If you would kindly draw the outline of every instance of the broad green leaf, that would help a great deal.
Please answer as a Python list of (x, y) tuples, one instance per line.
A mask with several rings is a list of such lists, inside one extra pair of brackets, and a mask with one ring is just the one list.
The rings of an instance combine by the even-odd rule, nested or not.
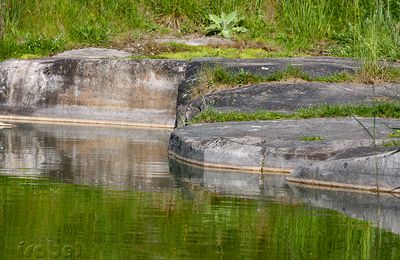
[(222, 23), (222, 19), (219, 17), (215, 15), (211, 14), (209, 14), (209, 19), (213, 22), (217, 24), (221, 24)]
[(209, 26), (205, 29), (208, 30), (219, 30), (217, 29), (221, 30), (221, 27), (220, 26), (216, 24), (213, 24)]
[(240, 32), (243, 33), (248, 32), (248, 29), (243, 27), (235, 27), (231, 29), (236, 32)]
[(228, 24), (233, 23), (237, 18), (237, 13), (238, 12), (234, 11), (232, 12), (226, 16), (225, 23)]
[(221, 27), (220, 26), (216, 24), (213, 24), (209, 26), (206, 28), (207, 33), (216, 32), (217, 32), (217, 33), (221, 31)]
[(221, 12), (221, 16), (220, 16), (222, 21), (225, 21), (226, 19), (226, 14), (223, 12)]
[(231, 38), (231, 32), (228, 30), (223, 30), (221, 33), (224, 38)]

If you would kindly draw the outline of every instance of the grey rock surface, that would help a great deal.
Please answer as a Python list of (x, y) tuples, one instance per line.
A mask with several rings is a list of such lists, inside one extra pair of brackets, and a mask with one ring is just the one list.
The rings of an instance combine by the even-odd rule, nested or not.
[(387, 83), (385, 84), (376, 85), (374, 91), (371, 85), (340, 84), (328, 83), (305, 82), (303, 83), (273, 83), (263, 84), (224, 90), (198, 98), (189, 104), (189, 108), (197, 108), (203, 111), (207, 105), (218, 111), (254, 112), (260, 110), (267, 110), (281, 112), (293, 112), (301, 108), (305, 108), (327, 104), (331, 105), (352, 104), (371, 104), (377, 100), (396, 101), (400, 101), (400, 85)]
[(175, 124), (177, 92), (179, 83), (183, 80), (186, 67), (186, 63), (182, 61), (113, 59), (96, 59), (52, 58), (39, 60), (10, 60), (0, 63), (0, 115), (5, 116), (16, 116), (37, 117), (70, 120), (96, 121), (151, 126), (168, 127), (172, 128)]
[(247, 71), (259, 75), (270, 75), (278, 71), (286, 70), (289, 67), (299, 68), (306, 73), (312, 76), (329, 76), (337, 73), (344, 72), (353, 73), (362, 66), (361, 62), (353, 59), (325, 57), (314, 57), (300, 58), (280, 58), (258, 59), (221, 59), (209, 58), (195, 59), (190, 62), (187, 67), (185, 80), (179, 85), (178, 105), (181, 106), (188, 105), (191, 100), (190, 94), (192, 87), (195, 87), (198, 73), (206, 66), (209, 67), (220, 66), (232, 72)]
[(373, 187), (377, 185), (379, 186), (377, 189), (389, 191), (398, 187), (400, 187), (400, 156), (399, 147), (393, 151), (364, 156), (361, 154), (357, 157), (341, 159), (334, 159), (307, 166), (301, 166), (296, 169), (293, 174), (293, 177), (301, 181), (307, 180), (317, 182), (330, 182), (344, 184), (366, 186)]
[[(88, 48), (80, 50), (72, 50), (47, 59), (31, 60), (10, 60), (0, 63), (0, 112), (2, 117), (18, 116), (85, 121), (91, 120), (104, 123), (131, 124), (167, 127), (180, 126), (202, 109), (202, 101), (196, 100), (191, 104), (190, 89), (195, 86), (199, 71), (205, 66), (221, 66), (231, 71), (248, 71), (258, 74), (267, 75), (291, 66), (297, 67), (314, 76), (325, 76), (340, 72), (353, 72), (361, 66), (360, 62), (350, 59), (320, 57), (298, 58), (283, 58), (252, 60), (235, 60), (208, 58), (189, 61), (167, 60), (134, 60), (127, 58), (128, 53), (110, 49)], [(212, 103), (219, 110), (253, 111), (260, 109), (271, 109), (285, 112), (298, 108), (323, 103), (335, 104), (340, 103), (371, 102), (370, 91), (367, 86), (328, 85), (301, 83), (303, 84), (262, 85), (225, 92), (205, 97), (206, 102)], [(388, 84), (377, 88), (378, 98), (398, 100), (398, 86)]]
[(204, 66), (222, 66), (232, 71), (245, 70), (260, 74), (268, 74), (292, 66), (298, 66), (311, 74), (322, 75), (328, 75), (340, 71), (353, 71), (361, 65), (355, 61), (348, 59), (322, 58), (295, 58), (252, 60), (204, 59), (189, 61), (157, 60), (131, 60), (128, 53), (110, 49), (89, 48), (77, 50), (71, 50), (46, 59), (32, 60), (10, 60), (0, 63), (0, 107), (2, 116), (14, 116), (35, 117), (83, 121), (87, 120), (116, 123), (169, 127), (180, 125), (182, 113), (190, 117), (197, 113), (198, 108), (188, 109), (181, 107), (191, 100), (188, 94), (195, 81), (198, 71)]
[[(171, 154), (205, 166), (224, 165), (228, 168), (246, 169), (251, 168), (261, 171), (271, 169), (283, 169), (290, 171), (300, 169), (316, 169), (305, 171), (316, 173), (311, 177), (316, 178), (326, 172), (318, 170), (323, 165), (330, 167), (349, 168), (335, 181), (345, 183), (345, 178), (354, 170), (362, 170), (368, 178), (362, 178), (359, 183), (363, 185), (374, 185), (374, 163), (365, 163), (365, 158), (369, 158), (377, 153), (384, 158), (383, 165), (388, 168), (398, 166), (398, 156), (387, 156), (398, 148), (394, 147), (383, 147), (383, 143), (392, 139), (387, 135), (400, 125), (400, 120), (378, 119), (376, 126), (376, 138), (377, 148), (373, 146), (373, 141), (368, 134), (354, 118), (336, 118), (334, 119), (317, 119), (247, 122), (204, 124), (190, 126), (177, 129), (172, 132), (170, 141), (169, 150)], [(319, 141), (302, 141), (301, 136), (321, 136), (323, 140)], [(373, 125), (373, 119), (361, 119), (363, 125), (372, 131)], [(332, 170), (332, 176), (336, 176), (337, 170)], [(385, 173), (395, 173), (390, 170)]]

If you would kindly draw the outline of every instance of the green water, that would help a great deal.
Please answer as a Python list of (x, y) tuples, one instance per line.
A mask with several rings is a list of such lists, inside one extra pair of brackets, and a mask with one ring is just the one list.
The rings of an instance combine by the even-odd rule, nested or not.
[(190, 181), (188, 177), (169, 172), (167, 149), (168, 131), (91, 128), (64, 126), (19, 125), (13, 130), (0, 130), (0, 259), (35, 259), (39, 258), (82, 259), (243, 259), (400, 259), (400, 237), (393, 233), (377, 228), (371, 223), (351, 218), (337, 211), (314, 207), (303, 202), (288, 191), (288, 186), (276, 187), (273, 193), (256, 189), (250, 192), (233, 187), (246, 180), (249, 186), (253, 177), (241, 176), (241, 182), (236, 179), (230, 187), (217, 185), (215, 179), (207, 181), (206, 172), (201, 172), (202, 184)]

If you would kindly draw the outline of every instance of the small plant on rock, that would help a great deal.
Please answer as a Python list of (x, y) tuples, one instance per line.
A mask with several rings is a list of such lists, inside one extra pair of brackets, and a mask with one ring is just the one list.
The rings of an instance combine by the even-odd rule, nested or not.
[(398, 130), (396, 130), (392, 133), (388, 135), (389, 137), (396, 138), (400, 138), (400, 130), (396, 129)]
[(208, 35), (217, 34), (221, 35), (226, 38), (231, 38), (233, 32), (240, 33), (240, 32), (244, 33), (248, 31), (246, 28), (239, 26), (241, 21), (244, 19), (240, 17), (239, 17), (238, 13), (235, 11), (228, 14), (225, 14), (223, 11), (220, 16), (218, 16), (211, 14), (210, 13), (209, 18), (212, 23), (211, 25), (206, 28), (207, 32), (206, 34)]
[(301, 136), (299, 139), (302, 141), (322, 141), (325, 139), (321, 136)]

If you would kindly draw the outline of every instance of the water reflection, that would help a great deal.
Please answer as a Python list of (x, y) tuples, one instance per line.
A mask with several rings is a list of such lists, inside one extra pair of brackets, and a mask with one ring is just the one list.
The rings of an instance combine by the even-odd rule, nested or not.
[(87, 127), (76, 125), (58, 125), (38, 124), (34, 125), (26, 124), (18, 124), (16, 128), (0, 130), (0, 171), (1, 175), (48, 177), (54, 180), (76, 184), (105, 186), (120, 189), (147, 189), (173, 187), (174, 183), (169, 173), (167, 158), (167, 148), (169, 136), (169, 130), (116, 128)]
[(269, 201), (278, 201), (286, 203), (290, 203), (311, 205), (315, 207), (329, 209), (341, 212), (353, 218), (359, 219), (370, 223), (376, 227), (385, 229), (394, 233), (400, 234), (400, 198), (386, 194), (380, 194), (341, 190), (321, 189), (317, 187), (310, 187), (288, 183), (284, 180), (284, 176), (272, 175), (248, 174), (236, 172), (220, 171), (192, 166), (172, 159), (170, 162), (170, 170), (175, 176), (177, 181), (184, 183), (189, 182), (194, 185), (222, 194), (232, 194), (236, 196), (255, 197), (258, 199), (265, 199)]
[[(0, 176), (0, 259), (13, 259), (44, 256), (49, 258), (57, 252), (61, 258), (102, 259), (237, 259), (390, 259), (400, 255), (400, 236), (373, 227), (369, 223), (346, 216), (343, 212), (353, 217), (373, 221), (376, 201), (357, 198), (351, 193), (342, 197), (325, 191), (308, 190), (290, 185), (280, 176), (217, 171), (193, 167), (172, 160), (168, 161), (167, 149), (169, 132), (161, 130), (19, 124), (15, 129), (1, 130), (0, 135), (0, 174), (9, 176)], [(379, 211), (387, 216), (379, 222), (379, 226), (398, 232), (397, 227), (386, 226), (386, 222), (399, 222), (395, 215), (400, 211), (389, 201), (381, 204)], [(70, 258), (60, 250), (67, 247), (73, 251)], [(35, 178), (17, 178), (12, 176), (31, 176)]]
[(392, 195), (349, 191), (343, 190), (333, 190), (307, 187), (292, 184), (291, 187), (293, 190), (296, 197), (313, 206), (336, 210), (345, 214), (351, 217), (370, 222), (376, 227), (383, 228), (397, 234), (400, 234), (400, 199)]
[(174, 159), (169, 159), (170, 171), (175, 177), (176, 181), (180, 185), (187, 183), (221, 194), (232, 195), (257, 199), (262, 198), (272, 200), (284, 200), (288, 202), (294, 199), (292, 190), (285, 180), (285, 176), (272, 174), (245, 173), (226, 170), (219, 170), (194, 166)]

